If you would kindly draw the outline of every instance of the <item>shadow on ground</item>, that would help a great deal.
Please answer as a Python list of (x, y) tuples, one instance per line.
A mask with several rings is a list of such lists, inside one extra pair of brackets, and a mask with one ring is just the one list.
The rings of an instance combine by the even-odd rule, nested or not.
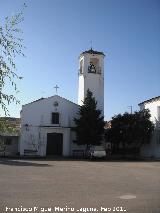
[(2, 158), (4, 159), (0, 159), (0, 164), (2, 165), (17, 166), (27, 166), (42, 167), (50, 167), (51, 165), (43, 163), (44, 164), (35, 162), (24, 161), (12, 159), (8, 159)]
[[(138, 159), (132, 158), (117, 158), (101, 159), (96, 158), (91, 160), (92, 159), (80, 158), (74, 158), (68, 157), (56, 156), (38, 157), (39, 156), (33, 157), (21, 156), (17, 156), (15, 157), (1, 157), (0, 160), (0, 164), (8, 165), (23, 166), (32, 166), (43, 167), (51, 166), (53, 165), (42, 163), (38, 163), (37, 161), (41, 162), (50, 161), (76, 161), (93, 162), (107, 162), (105, 163), (113, 162), (117, 162), (126, 163), (124, 162), (132, 163), (136, 162), (137, 163), (147, 162), (146, 163), (152, 162), (150, 163), (160, 161), (160, 159), (155, 159), (147, 158), (149, 159), (136, 158)], [(35, 163), (33, 162), (36, 161)]]

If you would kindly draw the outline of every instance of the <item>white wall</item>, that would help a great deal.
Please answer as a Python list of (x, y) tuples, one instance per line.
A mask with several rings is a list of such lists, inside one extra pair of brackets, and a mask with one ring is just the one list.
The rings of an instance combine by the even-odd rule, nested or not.
[[(104, 55), (99, 54), (95, 54), (83, 53), (80, 57), (79, 61), (83, 60), (83, 73), (81, 74), (79, 74), (79, 81), (78, 100), (78, 104), (81, 105), (82, 105), (85, 97), (86, 97), (87, 92), (88, 88), (93, 94), (97, 102), (97, 108), (101, 110), (102, 111), (102, 115), (104, 115)], [(99, 67), (101, 67), (101, 74), (93, 73), (88, 73), (88, 67), (90, 64), (90, 58), (97, 58), (99, 61)]]
[[(24, 149), (34, 150), (38, 150), (37, 154), (42, 156), (46, 156), (47, 133), (63, 133), (63, 155), (68, 157), (71, 153), (71, 149), (70, 147), (72, 143), (70, 133), (70, 128), (75, 126), (73, 118), (76, 117), (79, 109), (79, 106), (67, 100), (56, 95), (52, 97), (40, 100), (23, 106), (21, 113), (21, 126), (20, 149), (20, 155), (24, 155)], [(60, 124), (56, 125), (52, 124), (51, 120), (52, 116), (52, 112), (60, 112)], [(55, 107), (53, 103), (58, 102), (58, 107)]]
[[(60, 114), (60, 126), (66, 127), (70, 126), (74, 126), (73, 117), (77, 115), (76, 114), (79, 108), (79, 106), (67, 100), (56, 95), (55, 96), (38, 101), (22, 106), (21, 119), (21, 125), (30, 124), (34, 126), (44, 125), (47, 126), (56, 126), (51, 123), (51, 116), (52, 112), (59, 112)], [(58, 102), (59, 106), (57, 107), (54, 106), (54, 101)]]
[(158, 115), (157, 107), (160, 106), (160, 100), (158, 100), (151, 102), (142, 104), (140, 107), (142, 109), (149, 109), (150, 111), (151, 116), (151, 120), (155, 125), (156, 121), (158, 121), (159, 120)]
[(84, 75), (79, 75), (79, 80), (78, 84), (79, 82), (78, 86), (79, 84), (78, 89), (78, 103), (81, 107), (83, 105), (84, 97)]
[(159, 119), (158, 114), (157, 107), (160, 106), (160, 99), (154, 101), (145, 103), (140, 105), (140, 109), (149, 109), (150, 111), (151, 116), (150, 120), (152, 121), (155, 126), (155, 129), (152, 136), (150, 144), (146, 145), (141, 148), (141, 155), (145, 157), (147, 157), (160, 158), (160, 117)]

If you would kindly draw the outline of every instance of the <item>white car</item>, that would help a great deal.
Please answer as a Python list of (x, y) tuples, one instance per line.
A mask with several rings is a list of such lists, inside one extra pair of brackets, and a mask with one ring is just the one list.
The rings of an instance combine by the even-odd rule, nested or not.
[(93, 158), (105, 158), (106, 156), (106, 152), (104, 148), (105, 147), (99, 146), (93, 146), (95, 147), (91, 147), (90, 150), (90, 156), (91, 160)]

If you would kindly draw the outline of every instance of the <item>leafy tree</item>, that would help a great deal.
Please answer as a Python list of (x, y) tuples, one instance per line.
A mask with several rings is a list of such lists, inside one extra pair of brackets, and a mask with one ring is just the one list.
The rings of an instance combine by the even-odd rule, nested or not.
[(4, 133), (5, 134), (7, 133), (8, 134), (12, 133), (10, 134), (16, 133), (16, 128), (15, 126), (10, 124), (5, 117), (1, 118), (0, 119), (0, 152), (1, 150), (4, 154), (5, 156), (6, 145)]
[(92, 92), (88, 90), (87, 93), (84, 103), (80, 108), (79, 113), (79, 118), (76, 118), (74, 119), (76, 126), (74, 129), (76, 131), (77, 139), (77, 144), (82, 145), (87, 145), (86, 148), (87, 150), (90, 145), (100, 145), (102, 141), (104, 130), (104, 125), (103, 116), (101, 116), (101, 111), (96, 108), (97, 107), (97, 103), (94, 97), (93, 96)]
[(132, 113), (134, 114), (124, 113), (123, 115), (119, 114), (113, 117), (111, 121), (111, 128), (109, 133), (111, 142), (114, 146), (119, 147), (120, 142), (121, 143), (123, 147), (124, 153), (126, 147), (130, 147), (139, 148), (144, 144), (146, 144), (150, 142), (151, 135), (154, 128), (152, 123), (150, 120), (150, 115), (149, 110), (144, 110), (142, 111)]
[[(23, 51), (24, 47), (23, 44), (23, 40), (20, 35), (22, 32), (19, 26), (23, 20), (23, 10), (25, 6), (25, 3), (22, 11), (21, 11), (14, 15), (10, 18), (6, 17), (3, 26), (1, 21), (0, 26), (0, 106), (6, 115), (9, 115), (9, 110), (8, 112), (7, 104), (10, 104), (12, 102), (19, 103), (19, 101), (14, 94), (13, 96), (13, 91), (18, 92), (16, 81), (18, 79), (23, 79), (17, 73), (16, 63), (15, 60), (18, 55), (24, 56)], [(9, 81), (12, 88), (13, 88), (12, 92), (8, 93), (6, 92), (6, 88), (9, 84)]]

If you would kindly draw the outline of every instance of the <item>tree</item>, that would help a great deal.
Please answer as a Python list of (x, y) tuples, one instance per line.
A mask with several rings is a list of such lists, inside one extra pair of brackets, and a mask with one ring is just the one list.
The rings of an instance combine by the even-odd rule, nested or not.
[(103, 137), (104, 129), (104, 123), (103, 116), (101, 116), (101, 111), (96, 108), (97, 107), (97, 103), (94, 97), (93, 96), (92, 92), (88, 90), (87, 93), (84, 103), (80, 108), (78, 115), (80, 117), (74, 119), (76, 126), (74, 129), (76, 133), (77, 137), (77, 144), (80, 145), (86, 145), (86, 148), (87, 150), (90, 145), (100, 145), (102, 141)]
[[(20, 24), (23, 20), (23, 9), (26, 5), (24, 4), (22, 11), (19, 12), (11, 17), (12, 18), (6, 17), (5, 20), (4, 25), (0, 24), (0, 106), (6, 115), (9, 115), (8, 107), (6, 106), (12, 102), (19, 103), (19, 101), (13, 93), (13, 91), (18, 92), (16, 81), (18, 79), (23, 79), (17, 73), (16, 63), (15, 60), (18, 55), (24, 56), (23, 51), (24, 48), (23, 43), (23, 39), (19, 36), (22, 32), (20, 28), (19, 27)], [(9, 84), (9, 81), (13, 90), (9, 93), (6, 92), (6, 88)]]
[(10, 124), (8, 120), (4, 117), (2, 118), (0, 118), (0, 152), (3, 152), (5, 156), (6, 146), (7, 146), (6, 143), (5, 138), (5, 134), (16, 133), (16, 129), (15, 126)]
[(152, 123), (150, 120), (150, 115), (149, 110), (144, 110), (142, 111), (132, 113), (134, 114), (124, 113), (123, 115), (119, 114), (113, 117), (111, 121), (111, 128), (109, 133), (110, 135), (110, 139), (113, 146), (119, 147), (119, 144), (122, 144), (123, 150), (125, 154), (125, 149), (128, 147), (133, 147), (137, 149), (138, 149), (144, 144), (146, 144), (150, 142), (152, 132), (154, 128)]

